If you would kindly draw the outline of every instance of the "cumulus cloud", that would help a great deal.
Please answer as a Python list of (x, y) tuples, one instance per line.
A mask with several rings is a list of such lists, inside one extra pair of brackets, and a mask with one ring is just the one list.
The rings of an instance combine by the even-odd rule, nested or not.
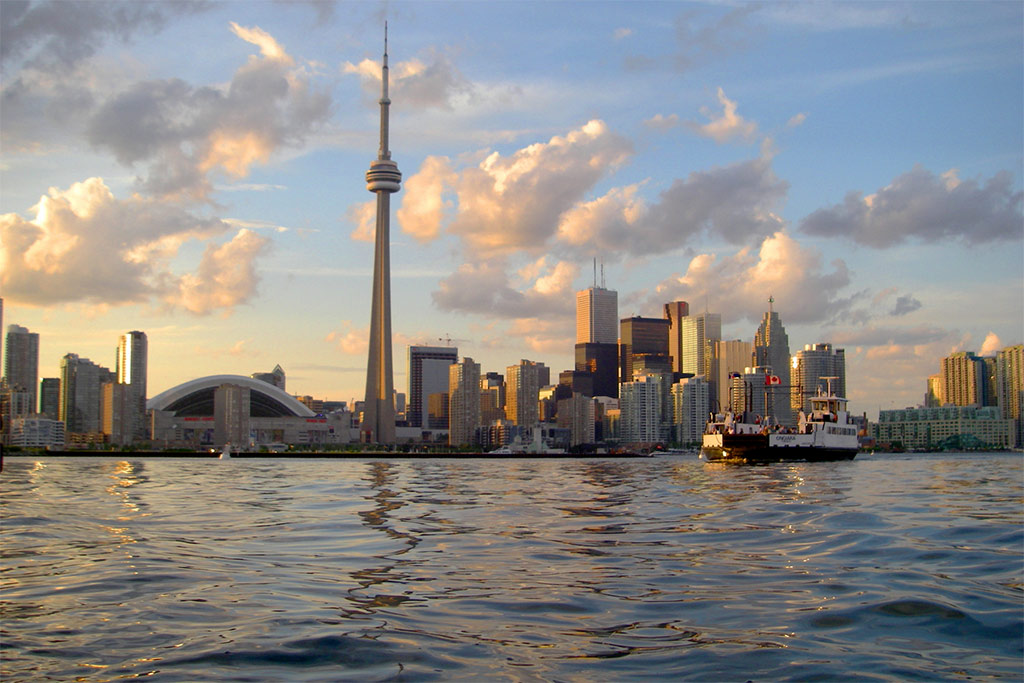
[[(389, 64), (389, 90), (407, 106), (417, 108), (438, 108), (444, 110), (451, 110), (455, 101), (472, 95), (475, 91), (473, 84), (465, 78), (445, 55), (435, 51), (429, 54), (426, 62), (416, 58)], [(357, 64), (346, 62), (342, 66), (343, 73), (358, 75), (361, 79), (364, 90), (369, 97), (379, 98), (382, 70), (380, 62), (370, 59), (364, 59)]]
[(520, 282), (517, 287), (511, 283), (507, 271), (508, 264), (503, 259), (492, 259), (476, 263), (464, 263), (457, 271), (440, 282), (440, 289), (433, 293), (434, 302), (442, 310), (493, 316), (509, 319), (572, 315), (574, 303), (573, 283), (578, 272), (578, 265), (560, 261), (552, 265), (543, 259), (518, 271)]
[(247, 28), (232, 24), (234, 34), (259, 47), (261, 56), (254, 56), (237, 71), (227, 87), (194, 87), (178, 79), (143, 81), (111, 97), (93, 112), (88, 125), (88, 140), (97, 148), (109, 150), (123, 165), (148, 164), (148, 173), (140, 179), (142, 190), (155, 195), (204, 199), (211, 190), (210, 174), (219, 172), (233, 178), (243, 178), (254, 164), (264, 164), (281, 146), (297, 146), (330, 115), (330, 95), (315, 91), (303, 71), (293, 68), (295, 62), (269, 34), (255, 26)]
[[(593, 120), (563, 136), (552, 137), (549, 141), (532, 144), (506, 156), (494, 151), (476, 165), (455, 170), (447, 158), (430, 157), (407, 182), (408, 194), (403, 200), (403, 212), (399, 214), (404, 228), (421, 240), (431, 239), (444, 231), (458, 236), (471, 255), (484, 258), (505, 255), (519, 250), (541, 251), (556, 232), (558, 217), (575, 206), (596, 183), (628, 159), (632, 153), (632, 143), (610, 130), (603, 121)], [(455, 200), (451, 220), (447, 221), (449, 204), (443, 193), (453, 193)]]
[(167, 299), (172, 303), (177, 304), (196, 314), (206, 314), (219, 309), (230, 309), (249, 300), (255, 295), (258, 280), (253, 261), (266, 247), (269, 240), (243, 228), (228, 242), (222, 245), (208, 245), (196, 272), (182, 276), (176, 292)]
[(1004, 346), (999, 337), (995, 333), (990, 331), (986, 336), (979, 353), (980, 356), (993, 356), (1004, 347)]
[(725, 96), (723, 88), (719, 87), (717, 91), (718, 99), (723, 108), (721, 114), (717, 114), (706, 107), (701, 107), (701, 112), (710, 120), (704, 124), (691, 121), (686, 122), (687, 126), (699, 135), (710, 138), (720, 143), (724, 143), (736, 138), (749, 142), (753, 140), (757, 132), (757, 124), (746, 120), (737, 113), (737, 103)]
[(405, 182), (401, 208), (397, 210), (396, 217), (403, 231), (422, 243), (434, 240), (440, 235), (441, 228), (453, 206), (453, 202), (447, 195), (459, 180), (446, 157), (429, 156), (423, 161), (418, 172)]
[(953, 171), (937, 176), (920, 166), (915, 166), (912, 170), (895, 179), (891, 184), (866, 197), (859, 192), (848, 192), (843, 203), (815, 211), (801, 222), (800, 229), (807, 234), (829, 237), (846, 237), (866, 246), (881, 248), (903, 243), (913, 239), (931, 242), (937, 240), (960, 240), (968, 245), (1003, 240), (1020, 240), (1024, 235), (1023, 192), (1013, 190), (1011, 173), (1002, 171), (986, 180), (960, 180)]
[(373, 243), (375, 241), (376, 219), (376, 199), (372, 199), (365, 202), (350, 206), (347, 212), (347, 219), (356, 226), (350, 236), (353, 240)]
[(812, 248), (806, 248), (781, 230), (765, 239), (756, 252), (748, 246), (730, 257), (719, 259), (716, 254), (700, 254), (691, 259), (685, 274), (667, 279), (658, 285), (652, 295), (650, 307), (669, 300), (714, 300), (716, 309), (730, 311), (730, 318), (760, 319), (766, 307), (769, 295), (774, 296), (776, 309), (781, 311), (785, 322), (818, 322), (837, 316), (848, 304), (837, 296), (850, 282), (850, 273), (842, 260), (832, 261), (830, 272), (824, 271), (821, 254)]
[(10, 301), (39, 306), (73, 302), (120, 304), (157, 301), (183, 306), (196, 313), (236, 306), (254, 295), (256, 279), (253, 262), (267, 240), (247, 230), (240, 230), (231, 241), (220, 247), (211, 245), (195, 273), (180, 276), (171, 271), (170, 262), (186, 241), (210, 241), (233, 230), (226, 221), (198, 217), (173, 203), (137, 196), (122, 200), (116, 199), (101, 178), (91, 178), (63, 190), (52, 188), (32, 209), (36, 215), (28, 221), (14, 212), (0, 216), (0, 287)]

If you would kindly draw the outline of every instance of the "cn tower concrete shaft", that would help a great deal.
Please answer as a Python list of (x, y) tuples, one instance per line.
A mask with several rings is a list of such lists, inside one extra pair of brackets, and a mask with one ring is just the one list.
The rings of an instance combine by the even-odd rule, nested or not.
[(387, 36), (387, 29), (385, 24), (385, 45), (382, 70), (382, 95), (380, 101), (380, 145), (377, 159), (373, 161), (366, 175), (367, 189), (377, 195), (376, 230), (368, 366), (363, 420), (361, 424), (362, 441), (369, 443), (390, 444), (395, 443), (395, 424), (391, 316), (390, 271), (390, 194), (400, 190), (401, 174), (395, 162), (391, 160), (388, 139), (389, 114)]

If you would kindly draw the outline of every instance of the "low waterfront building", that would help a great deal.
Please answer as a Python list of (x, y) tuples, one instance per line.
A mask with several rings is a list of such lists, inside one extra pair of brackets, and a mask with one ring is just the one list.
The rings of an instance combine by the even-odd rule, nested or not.
[(19, 417), (12, 420), (9, 432), (9, 445), (28, 448), (50, 448), (63, 449), (65, 445), (65, 431), (63, 422), (38, 415), (24, 417)]
[(1017, 446), (1013, 420), (1002, 418), (998, 407), (960, 406), (947, 405), (939, 408), (908, 408), (900, 410), (880, 410), (878, 422), (872, 425), (873, 435), (879, 447), (900, 447), (911, 450), (927, 450), (940, 449), (951, 450), (989, 448), (1012, 448)]

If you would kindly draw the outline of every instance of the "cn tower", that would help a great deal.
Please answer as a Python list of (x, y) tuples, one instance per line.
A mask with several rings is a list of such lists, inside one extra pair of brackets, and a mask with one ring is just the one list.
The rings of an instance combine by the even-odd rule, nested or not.
[(388, 140), (389, 118), (387, 28), (386, 23), (382, 72), (382, 94), (380, 100), (380, 142), (378, 156), (366, 173), (367, 190), (377, 195), (373, 284), (367, 377), (363, 419), (360, 426), (362, 439), (366, 443), (391, 444), (395, 442), (395, 420), (393, 378), (390, 281), (390, 195), (400, 190), (401, 174), (391, 156)]

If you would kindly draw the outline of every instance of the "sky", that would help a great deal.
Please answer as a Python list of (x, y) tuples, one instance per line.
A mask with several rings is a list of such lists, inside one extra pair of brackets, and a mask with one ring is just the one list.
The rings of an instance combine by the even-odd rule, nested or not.
[(60, 357), (72, 352), (113, 369), (119, 334), (140, 329), (149, 336), (149, 396), (196, 377), (285, 369), (289, 393), (333, 400), (360, 400), (364, 394), (373, 252), (373, 201), (363, 176), (377, 154), (383, 22), (388, 21), (391, 111), (390, 147), (404, 182), (392, 199), (392, 304), (396, 390), (406, 391), (408, 345), (454, 345), (488, 373), (527, 359), (546, 363), (554, 373), (573, 367), (575, 291), (600, 283), (619, 292), (620, 316), (661, 316), (662, 304), (679, 299), (722, 316), (724, 338), (750, 341), (772, 297), (794, 351), (824, 341), (845, 349), (852, 412), (918, 405), (941, 358), (958, 349), (987, 354), (1024, 340), (1024, 140), (1024, 4), (1017, 2), (776, 2), (764, 4), (673, 2), (2, 2), (0, 6), (0, 287), (5, 320), (40, 334), (40, 377), (59, 376)]

